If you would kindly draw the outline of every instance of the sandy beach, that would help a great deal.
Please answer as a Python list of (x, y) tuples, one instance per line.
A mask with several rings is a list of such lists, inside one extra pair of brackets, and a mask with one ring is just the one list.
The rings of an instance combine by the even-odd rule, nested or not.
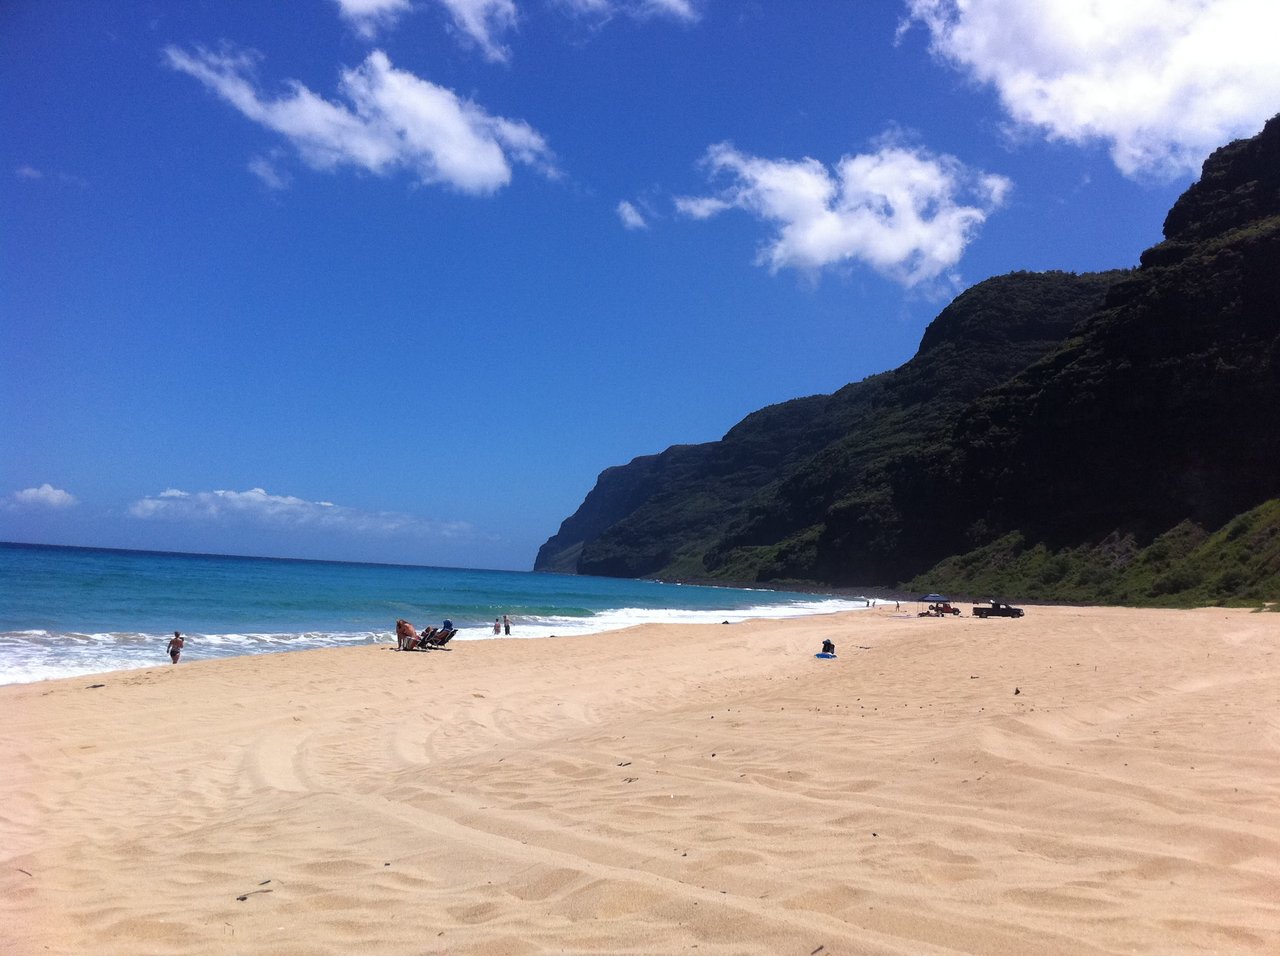
[[(426, 654), (365, 647), (200, 662), (196, 646), (181, 665), (1, 688), (0, 951), (7, 953), (462, 953), (754, 953), (835, 956), (858, 953), (1271, 953), (1280, 939), (1280, 614), (1031, 607), (1023, 620), (919, 619), (908, 605), (781, 623), (650, 627), (588, 637), (468, 642)], [(814, 659), (824, 637), (837, 643), (837, 661)]]

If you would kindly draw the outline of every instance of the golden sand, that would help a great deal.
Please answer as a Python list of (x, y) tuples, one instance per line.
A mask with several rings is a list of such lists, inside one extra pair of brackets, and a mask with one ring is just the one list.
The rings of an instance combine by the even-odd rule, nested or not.
[[(449, 650), (407, 655), (372, 646), (211, 661), (0, 688), (0, 952), (24, 954), (676, 953), (723, 954), (1131, 953), (1280, 953), (1280, 614), (1033, 607), (1023, 620), (917, 619), (905, 606), (793, 621), (714, 626), (652, 626), (592, 637), (454, 642)], [(838, 644), (838, 661), (813, 658), (827, 636)]]

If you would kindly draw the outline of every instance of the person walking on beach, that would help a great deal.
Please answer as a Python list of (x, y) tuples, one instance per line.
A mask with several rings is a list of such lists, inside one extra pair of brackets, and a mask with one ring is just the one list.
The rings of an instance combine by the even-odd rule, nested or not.
[(168, 642), (167, 651), (171, 659), (171, 663), (176, 665), (178, 663), (185, 641), (180, 632), (175, 631), (172, 639)]
[(504, 632), (505, 636), (510, 636), (511, 630), (511, 623), (509, 617), (504, 614), (502, 619)]

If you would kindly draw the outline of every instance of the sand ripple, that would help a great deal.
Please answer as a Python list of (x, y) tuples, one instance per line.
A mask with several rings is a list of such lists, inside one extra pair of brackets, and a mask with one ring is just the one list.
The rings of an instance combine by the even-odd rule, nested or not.
[[(1049, 608), (1017, 621), (923, 620), (881, 611), (779, 624), (651, 628), (586, 638), (482, 642), (422, 656), (359, 648), (218, 661), (1, 689), (0, 948), (7, 953), (596, 953), (805, 954), (1273, 952), (1280, 927), (1280, 616), (1218, 611), (1168, 612)], [(828, 635), (841, 647), (838, 662), (816, 662), (811, 654)]]

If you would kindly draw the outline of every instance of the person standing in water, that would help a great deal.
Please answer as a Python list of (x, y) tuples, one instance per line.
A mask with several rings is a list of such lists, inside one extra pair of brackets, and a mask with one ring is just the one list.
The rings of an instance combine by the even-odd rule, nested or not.
[(501, 623), (499, 618), (495, 618), (493, 629), (493, 635), (501, 635)]
[(511, 625), (510, 618), (504, 614), (502, 619), (504, 632), (505, 636), (510, 636), (511, 630)]
[(180, 632), (175, 631), (172, 639), (168, 642), (167, 651), (171, 659), (171, 663), (176, 665), (178, 663), (185, 641)]

